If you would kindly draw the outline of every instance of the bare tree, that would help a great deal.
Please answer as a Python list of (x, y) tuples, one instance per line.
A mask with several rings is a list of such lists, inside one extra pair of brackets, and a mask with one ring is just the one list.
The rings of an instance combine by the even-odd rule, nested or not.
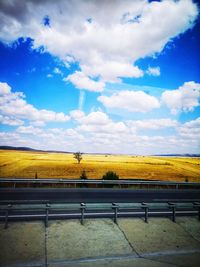
[(80, 152), (76, 152), (73, 154), (75, 159), (79, 162), (78, 163), (79, 165), (82, 159), (82, 154), (84, 154)]

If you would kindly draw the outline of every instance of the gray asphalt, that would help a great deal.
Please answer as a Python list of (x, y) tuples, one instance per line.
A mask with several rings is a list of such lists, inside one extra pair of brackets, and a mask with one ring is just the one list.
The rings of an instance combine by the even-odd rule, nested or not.
[(175, 202), (181, 200), (182, 202), (186, 201), (200, 201), (200, 190), (180, 190), (164, 189), (166, 190), (158, 189), (159, 190), (152, 189), (148, 190), (144, 189), (140, 190), (124, 189), (90, 189), (86, 188), (72, 189), (69, 188), (65, 189), (52, 189), (30, 188), (0, 188), (0, 201), (28, 201), (53, 202), (57, 202), (78, 203), (82, 202), (93, 203), (120, 202), (124, 203), (131, 202), (156, 202), (171, 201)]

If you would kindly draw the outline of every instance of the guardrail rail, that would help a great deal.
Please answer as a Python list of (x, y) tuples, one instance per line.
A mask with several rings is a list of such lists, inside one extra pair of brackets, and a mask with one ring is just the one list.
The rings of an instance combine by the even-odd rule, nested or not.
[(0, 187), (10, 187), (10, 186), (14, 187), (26, 186), (24, 187), (31, 186), (36, 186), (40, 187), (45, 186), (60, 186), (79, 187), (83, 186), (100, 187), (113, 186), (117, 187), (122, 188), (133, 186), (149, 188), (164, 188), (162, 187), (169, 188), (181, 189), (183, 188), (187, 189), (194, 188), (200, 188), (200, 183), (196, 182), (181, 182), (163, 181), (143, 180), (139, 179), (135, 180), (131, 179), (107, 180), (99, 179), (89, 179), (85, 180), (77, 179), (64, 179), (55, 178), (57, 179), (51, 178), (53, 179), (45, 178), (41, 179), (21, 178), (0, 178)]
[(137, 203), (72, 203), (53, 203), (48, 202), (44, 203), (35, 203), (37, 204), (26, 202), (22, 203), (14, 201), (0, 201), (0, 220), (4, 222), (6, 229), (8, 226), (8, 222), (11, 221), (30, 220), (37, 219), (44, 220), (46, 228), (48, 225), (49, 219), (69, 219), (73, 218), (80, 219), (81, 224), (85, 224), (84, 223), (85, 218), (112, 218), (117, 225), (119, 217), (143, 217), (145, 222), (148, 223), (148, 219), (150, 216), (154, 216), (161, 217), (159, 216), (171, 217), (172, 221), (176, 223), (176, 216), (197, 216), (200, 221), (200, 202), (189, 202), (185, 203), (179, 202), (174, 203), (170, 202), (156, 203), (143, 203), (145, 202)]

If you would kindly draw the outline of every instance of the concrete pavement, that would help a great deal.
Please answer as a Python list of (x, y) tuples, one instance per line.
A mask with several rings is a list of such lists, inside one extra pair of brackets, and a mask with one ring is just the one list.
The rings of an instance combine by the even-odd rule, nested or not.
[(164, 218), (150, 218), (148, 225), (141, 219), (118, 219), (118, 226), (109, 219), (97, 219), (85, 220), (85, 224), (82, 226), (78, 220), (50, 221), (47, 229), (42, 222), (10, 223), (8, 229), (4, 229), (4, 225), (0, 223), (0, 266), (3, 267), (40, 267), (62, 267), (66, 266), (75, 267), (104, 267), (132, 267), (137, 266), (146, 267), (168, 267), (173, 266), (194, 267), (200, 265), (200, 223), (197, 218), (185, 217), (177, 217), (177, 223), (173, 223), (170, 219)]

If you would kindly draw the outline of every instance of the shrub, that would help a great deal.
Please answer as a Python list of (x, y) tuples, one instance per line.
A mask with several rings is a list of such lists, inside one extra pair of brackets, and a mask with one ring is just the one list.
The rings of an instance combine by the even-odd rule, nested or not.
[(87, 176), (85, 171), (86, 170), (82, 171), (80, 178), (81, 179), (85, 180), (89, 178)]
[(108, 171), (105, 175), (103, 175), (102, 179), (105, 180), (118, 180), (119, 178), (119, 177), (116, 173), (112, 171)]

